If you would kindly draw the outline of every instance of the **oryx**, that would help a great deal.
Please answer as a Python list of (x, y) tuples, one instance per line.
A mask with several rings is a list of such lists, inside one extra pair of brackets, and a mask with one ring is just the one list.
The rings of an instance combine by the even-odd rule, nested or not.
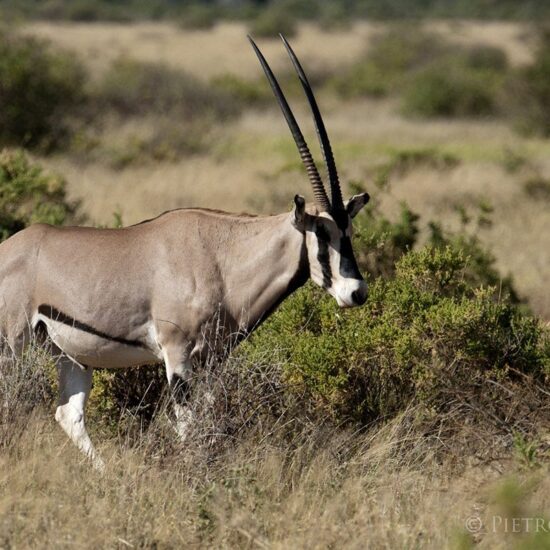
[(205, 209), (189, 208), (169, 211), (153, 219), (126, 228), (55, 227), (39, 223), (21, 231), (0, 245), (0, 330), (13, 354), (21, 354), (35, 330), (48, 335), (56, 352), (59, 381), (59, 401), (55, 417), (72, 441), (97, 464), (101, 464), (85, 428), (84, 416), (94, 368), (121, 368), (164, 362), (171, 389), (189, 380), (193, 364), (201, 361), (212, 340), (250, 332), (290, 294), (310, 278), (335, 298), (342, 308), (364, 304), (368, 288), (358, 268), (352, 248), (352, 219), (370, 199), (366, 192), (343, 202), (332, 150), (312, 89), (298, 60), (287, 41), (282, 38), (309, 102), (328, 173), (331, 195), (330, 201), (304, 138), (273, 73), (253, 40), (249, 38), (288, 124), (313, 188), (315, 203), (307, 206), (303, 197), (295, 195), (293, 211), (273, 216), (246, 216)]

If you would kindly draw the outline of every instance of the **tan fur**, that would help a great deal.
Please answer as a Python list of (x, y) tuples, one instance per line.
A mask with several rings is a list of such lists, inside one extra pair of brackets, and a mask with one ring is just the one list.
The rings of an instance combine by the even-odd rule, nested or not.
[[(203, 347), (203, 333), (211, 320), (220, 314), (226, 333), (250, 328), (274, 302), (298, 269), (303, 235), (291, 225), (289, 215), (258, 218), (246, 218), (204, 210), (190, 209), (170, 212), (146, 223), (122, 229), (100, 229), (75, 227), (59, 228), (37, 225), (27, 229), (0, 245), (0, 328), (13, 349), (20, 347), (28, 334), (28, 329), (39, 321), (38, 306), (47, 304), (75, 319), (113, 337), (143, 341), (152, 353), (162, 360), (158, 347), (150, 339), (149, 328), (153, 325), (160, 347), (185, 343), (185, 347)], [(97, 345), (105, 349), (105, 356), (98, 355), (97, 366), (109, 366), (109, 352), (113, 343), (97, 341), (89, 356), (97, 356)], [(85, 363), (88, 357), (82, 353), (74, 358)]]

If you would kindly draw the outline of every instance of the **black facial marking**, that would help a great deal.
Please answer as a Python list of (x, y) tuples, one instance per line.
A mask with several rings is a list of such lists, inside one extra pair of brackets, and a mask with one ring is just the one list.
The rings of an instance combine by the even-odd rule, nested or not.
[(353, 252), (351, 240), (348, 236), (341, 237), (340, 246), (340, 273), (343, 277), (362, 280), (363, 278), (360, 272)]
[(77, 329), (94, 335), (107, 340), (134, 347), (145, 347), (143, 343), (137, 340), (130, 340), (123, 338), (109, 335), (71, 317), (58, 310), (52, 306), (43, 304), (38, 307), (39, 313), (51, 319)]
[(338, 228), (343, 232), (347, 230), (349, 223), (349, 216), (346, 210), (336, 210), (331, 213), (332, 217), (334, 220)]
[(351, 278), (361, 280), (363, 279), (356, 262), (350, 237), (345, 235), (349, 225), (349, 215), (347, 211), (343, 210), (337, 210), (339, 211), (330, 212), (338, 227), (344, 234), (340, 241), (340, 266), (339, 270), (341, 275), (346, 278)]
[(322, 267), (323, 284), (323, 288), (327, 289), (332, 286), (332, 272), (330, 264), (329, 246), (330, 240), (330, 235), (323, 225), (318, 225), (316, 228), (315, 233), (317, 237), (318, 245), (318, 250), (317, 259)]

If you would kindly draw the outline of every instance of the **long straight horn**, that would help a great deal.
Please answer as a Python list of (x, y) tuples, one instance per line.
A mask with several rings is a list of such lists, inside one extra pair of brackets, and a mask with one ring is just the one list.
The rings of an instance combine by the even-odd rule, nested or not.
[(307, 171), (313, 189), (315, 201), (322, 211), (330, 211), (330, 203), (315, 163), (302, 133), (286, 99), (274, 75), (267, 62), (252, 38), (247, 36), (260, 62), (289, 127), (298, 148), (299, 153)]
[(285, 37), (281, 33), (280, 35), (298, 75), (310, 105), (311, 110), (313, 115), (319, 141), (326, 165), (331, 189), (332, 207), (336, 211), (344, 208), (337, 170), (331, 146), (322, 117), (315, 98), (313, 92), (306, 75), (297, 57)]

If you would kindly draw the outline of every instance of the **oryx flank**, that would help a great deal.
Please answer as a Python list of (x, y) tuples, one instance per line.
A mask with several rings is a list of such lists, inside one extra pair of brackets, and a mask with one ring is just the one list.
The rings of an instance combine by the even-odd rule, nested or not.
[(59, 401), (55, 417), (72, 441), (101, 468), (102, 464), (84, 427), (85, 406), (91, 388), (93, 368), (121, 368), (164, 362), (171, 389), (188, 383), (194, 364), (200, 364), (213, 340), (250, 332), (288, 296), (310, 278), (334, 297), (341, 307), (361, 306), (366, 300), (367, 286), (359, 271), (352, 248), (352, 219), (370, 199), (365, 192), (343, 202), (336, 168), (328, 137), (308, 80), (288, 42), (282, 39), (309, 101), (327, 169), (331, 195), (330, 201), (301, 131), (268, 64), (254, 42), (250, 39), (291, 131), (313, 188), (315, 203), (306, 207), (304, 198), (296, 194), (292, 212), (258, 218), (199, 208), (176, 209), (134, 226), (117, 229), (60, 227), (38, 224), (21, 231), (0, 245), (0, 331), (14, 356), (22, 353), (36, 331), (49, 337), (56, 356), (59, 379)]

